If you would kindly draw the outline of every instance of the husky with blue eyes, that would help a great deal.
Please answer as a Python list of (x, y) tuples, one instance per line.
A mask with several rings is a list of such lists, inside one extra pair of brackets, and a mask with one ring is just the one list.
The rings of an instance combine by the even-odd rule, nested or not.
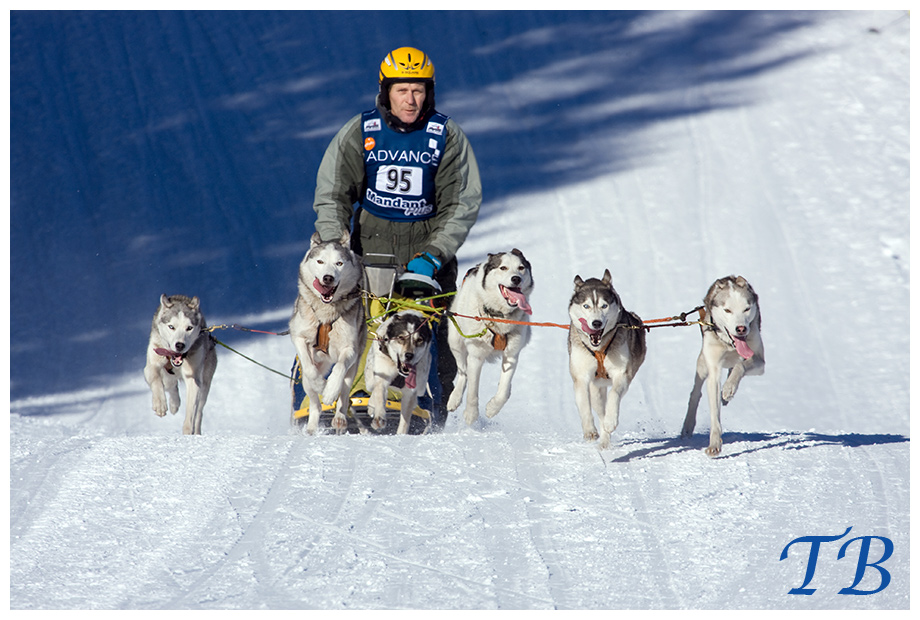
[(168, 412), (177, 414), (180, 404), (178, 382), (180, 375), (186, 384), (186, 416), (183, 426), (183, 434), (201, 434), (202, 416), (217, 363), (215, 343), (208, 330), (198, 297), (180, 295), (164, 296), (160, 297), (160, 304), (153, 318), (147, 352), (144, 376), (152, 392), (153, 412), (162, 418)]

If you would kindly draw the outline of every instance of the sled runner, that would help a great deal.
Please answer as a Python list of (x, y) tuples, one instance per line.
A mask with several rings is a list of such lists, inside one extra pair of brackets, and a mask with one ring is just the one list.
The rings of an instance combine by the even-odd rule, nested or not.
[[(388, 388), (385, 400), (386, 418), (383, 428), (374, 428), (372, 424), (373, 419), (368, 410), (370, 394), (365, 384), (365, 366), (370, 348), (375, 345), (377, 329), (388, 316), (407, 306), (417, 309), (428, 307), (418, 304), (415, 300), (435, 292), (414, 278), (400, 281), (400, 269), (392, 255), (368, 254), (365, 258), (365, 277), (364, 290), (371, 293), (364, 298), (365, 314), (368, 326), (368, 339), (360, 360), (357, 373), (350, 392), (347, 433), (395, 434), (400, 418), (403, 378), (398, 376)], [(418, 381), (427, 381), (430, 387), (418, 400), (409, 424), (409, 434), (425, 434), (430, 428), (432, 401), (430, 384), (438, 381), (436, 369), (438, 365), (433, 361), (428, 377), (419, 377)], [(306, 426), (309, 416), (309, 402), (302, 385), (302, 372), (299, 359), (295, 358), (291, 374), (292, 400), (292, 423), (297, 426)], [(329, 429), (335, 410), (335, 403), (322, 403), (322, 412), (320, 418), (320, 429)], [(432, 339), (431, 348), (432, 356), (436, 361), (436, 342)]]

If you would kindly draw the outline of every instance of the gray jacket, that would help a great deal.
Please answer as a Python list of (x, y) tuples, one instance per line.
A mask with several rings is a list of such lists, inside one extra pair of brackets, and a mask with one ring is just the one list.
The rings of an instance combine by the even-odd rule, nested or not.
[[(355, 227), (360, 238), (362, 253), (395, 254), (398, 262), (404, 265), (417, 253), (429, 252), (446, 262), (455, 256), (477, 218), (482, 198), (481, 180), (477, 162), (467, 137), (453, 120), (448, 120), (444, 155), (435, 177), (436, 214), (428, 220), (417, 222), (395, 222), (381, 219), (362, 210)], [(361, 119), (359, 114), (348, 121), (336, 135), (328, 146), (318, 170), (314, 206), (316, 213), (316, 230), (325, 241), (339, 239), (344, 230), (350, 229), (355, 204), (360, 202), (366, 187)]]

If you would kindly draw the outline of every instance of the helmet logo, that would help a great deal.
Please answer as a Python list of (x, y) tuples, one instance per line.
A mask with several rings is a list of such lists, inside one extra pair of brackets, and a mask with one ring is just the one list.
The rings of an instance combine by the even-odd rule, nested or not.
[(413, 62), (412, 59), (411, 54), (407, 54), (407, 61), (398, 63), (403, 70), (408, 71), (416, 71), (420, 68), (421, 62)]

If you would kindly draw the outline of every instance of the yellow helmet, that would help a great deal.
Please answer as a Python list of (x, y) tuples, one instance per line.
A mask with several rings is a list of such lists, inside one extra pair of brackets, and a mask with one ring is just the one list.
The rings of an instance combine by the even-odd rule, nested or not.
[(390, 52), (380, 64), (379, 80), (382, 85), (384, 81), (429, 81), (434, 82), (435, 72), (434, 66), (427, 54), (413, 47), (401, 47)]

